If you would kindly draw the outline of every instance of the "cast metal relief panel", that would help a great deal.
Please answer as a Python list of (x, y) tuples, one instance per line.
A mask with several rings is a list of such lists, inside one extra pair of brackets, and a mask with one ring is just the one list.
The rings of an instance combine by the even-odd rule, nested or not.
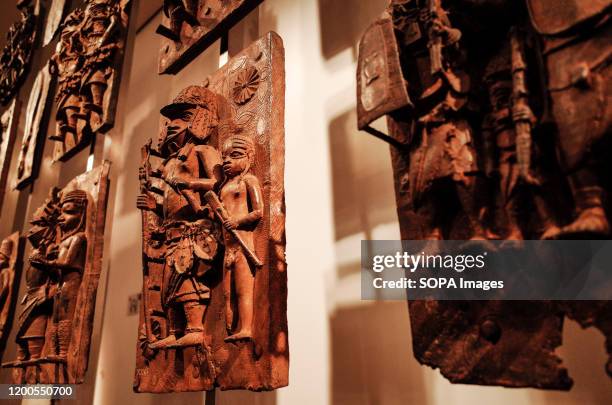
[(17, 299), (21, 274), (21, 256), (23, 248), (23, 244), (19, 232), (15, 232), (1, 241), (0, 246), (0, 360), (2, 359), (6, 345), (7, 340), (11, 330)]
[(245, 16), (264, 0), (163, 0), (163, 19), (156, 32), (163, 37), (159, 57), (159, 73), (175, 74), (226, 32), (237, 22)]
[[(611, 1), (501, 1), (486, 5), (469, 1), (458, 2), (391, 0), (384, 14), (366, 32), (361, 42), (357, 76), (358, 126), (390, 143), (397, 205), (402, 239), (460, 240), (597, 239), (610, 237), (609, 217), (610, 207), (604, 197), (611, 189), (609, 161), (601, 151), (610, 149), (610, 116), (609, 63), (610, 7)], [(437, 369), (451, 382), (556, 389), (569, 389), (573, 383), (555, 350), (560, 344), (563, 319), (565, 315), (586, 326), (596, 326), (605, 334), (607, 351), (612, 353), (612, 333), (609, 302), (461, 302), (409, 301), (414, 354), (418, 361)], [(369, 123), (386, 114), (389, 134), (370, 129)], [(607, 361), (606, 370), (612, 376), (612, 361)], [(545, 75), (537, 61), (544, 60)]]
[(35, 80), (30, 93), (26, 110), (25, 128), (22, 136), (15, 177), (14, 188), (21, 189), (31, 184), (38, 175), (40, 161), (41, 155), (45, 140), (45, 136), (48, 124), (51, 104), (51, 89), (53, 85), (53, 79), (49, 72), (49, 65), (47, 64), (40, 71)]
[(70, 13), (64, 20), (57, 49), (50, 62), (50, 70), (53, 76), (57, 78), (58, 86), (55, 98), (56, 106), (56, 129), (48, 138), (54, 142), (54, 160), (65, 160), (90, 143), (93, 134), (106, 132), (113, 127), (116, 109), (131, 4), (130, 0), (87, 0), (83, 8), (79, 8)]
[(269, 33), (229, 60), (227, 64), (202, 82), (183, 89), (171, 103), (161, 110), (164, 122), (156, 149), (149, 143), (142, 150), (143, 163), (140, 171), (141, 191), (137, 204), (142, 211), (143, 233), (143, 291), (134, 390), (138, 392), (172, 392), (226, 389), (270, 390), (288, 385), (288, 349), (286, 313), (287, 281), (285, 256), (284, 161), (284, 51), (279, 35)]
[(3, 364), (4, 368), (13, 368), (13, 382), (19, 384), (51, 384), (82, 383), (87, 369), (96, 298), (96, 293), (101, 271), (108, 184), (109, 162), (104, 162), (101, 166), (76, 177), (62, 189), (52, 188), (46, 201), (34, 214), (27, 237), (32, 247), (25, 276), (27, 291), (21, 302), (17, 328), (16, 341), (18, 346), (17, 359)]
[(20, 13), (20, 20), (12, 25), (6, 35), (6, 43), (0, 55), (0, 103), (7, 105), (19, 90), (25, 79), (28, 73), (34, 49), (36, 44), (40, 23), (41, 6), (39, 0), (18, 0), (16, 3)]
[(16, 98), (0, 117), (0, 201), (0, 212), (4, 203), (4, 198), (6, 191), (7, 183), (13, 150), (18, 129), (19, 115), (21, 104)]

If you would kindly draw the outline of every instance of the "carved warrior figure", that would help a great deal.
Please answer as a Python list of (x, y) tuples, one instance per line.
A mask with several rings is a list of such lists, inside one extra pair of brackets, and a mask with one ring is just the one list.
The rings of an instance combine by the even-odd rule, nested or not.
[(113, 100), (108, 99), (113, 87), (117, 85), (119, 64), (126, 29), (125, 25), (126, 1), (110, 0), (87, 0), (84, 10), (78, 9), (67, 16), (62, 26), (61, 36), (55, 53), (51, 59), (51, 72), (58, 77), (59, 87), (56, 95), (57, 109), (56, 121), (57, 125), (56, 133), (50, 135), (50, 139), (63, 144), (62, 155), (81, 145), (91, 133), (102, 130), (112, 123), (111, 113)]
[(99, 220), (104, 217), (108, 170), (110, 166), (106, 163), (76, 178), (63, 189), (53, 188), (44, 204), (35, 212), (31, 228), (27, 236), (33, 247), (26, 272), (26, 293), (23, 299), (16, 340), (18, 345), (17, 360), (2, 365), (14, 369), (14, 381), (21, 383), (82, 383), (86, 369), (95, 304), (95, 298), (101, 263), (101, 248), (104, 223)]
[[(538, 74), (538, 65), (527, 66), (528, 56), (525, 48), (526, 36), (520, 26), (523, 22), (511, 12), (499, 21), (492, 38), (477, 46), (474, 40), (491, 22), (475, 22), (484, 10), (508, 9), (504, 2), (489, 3), (472, 0), (450, 3), (439, 0), (392, 0), (383, 18), (368, 30), (360, 46), (360, 82), (359, 127), (373, 132), (367, 124), (387, 113), (391, 137), (385, 137), (397, 147), (393, 152), (398, 183), (396, 187), (402, 202), (404, 218), (412, 217), (408, 238), (436, 239), (445, 236), (473, 239), (524, 239), (523, 231), (519, 229), (517, 216), (527, 200), (531, 200), (538, 217), (538, 236), (547, 238), (554, 236), (559, 230), (542, 195), (540, 167), (542, 162), (533, 162), (538, 143), (532, 141), (536, 120), (531, 108), (529, 73)], [(496, 195), (502, 214), (498, 213), (490, 199), (481, 197), (486, 194)], [(449, 196), (460, 208), (455, 216), (449, 215)], [(449, 178), (455, 181), (455, 197), (448, 193)], [(462, 218), (469, 224), (469, 230), (457, 231)], [(379, 50), (379, 41), (385, 41), (389, 47), (385, 54)], [(498, 41), (494, 50), (487, 42)], [(484, 91), (489, 94), (485, 99), (480, 95)], [(461, 30), (467, 30), (465, 41)], [(499, 219), (506, 224), (500, 227)], [(445, 7), (452, 7), (450, 14)]]
[(498, 197), (506, 230), (504, 238), (510, 240), (523, 240), (524, 236), (520, 224), (522, 212), (521, 207), (525, 199), (530, 199), (536, 208), (538, 222), (542, 223), (540, 233), (544, 239), (556, 233), (559, 229), (551, 217), (551, 212), (547, 202), (542, 196), (540, 176), (535, 174), (531, 159), (533, 154), (531, 130), (536, 121), (535, 117), (529, 105), (526, 72), (525, 54), (522, 46), (524, 39), (518, 29), (512, 29), (509, 38), (489, 61), (485, 69), (484, 83), (488, 94), (489, 111), (485, 116), (482, 124), (483, 152), (485, 164), (485, 173), (489, 179), (497, 179), (497, 184), (493, 189)]
[[(216, 94), (203, 87), (191, 86), (180, 93), (171, 104), (160, 111), (167, 119), (165, 131), (159, 141), (159, 150), (164, 162), (157, 173), (165, 183), (163, 191), (163, 206), (158, 206), (154, 195), (149, 191), (139, 196), (137, 205), (140, 209), (153, 211), (159, 219), (159, 228), (154, 238), (161, 238), (166, 245), (165, 264), (163, 272), (162, 305), (167, 312), (170, 326), (169, 335), (161, 340), (149, 343), (150, 349), (163, 349), (204, 344), (203, 323), (210, 296), (210, 287), (205, 284), (204, 276), (212, 267), (217, 254), (220, 241), (220, 229), (210, 209), (202, 201), (201, 194), (213, 189), (221, 179), (219, 171), (221, 160), (218, 150), (206, 144), (218, 125)], [(149, 176), (141, 170), (141, 178)], [(182, 330), (182, 318), (186, 326)]]
[(20, 11), (21, 15), (20, 21), (15, 23), (10, 27), (6, 37), (6, 44), (0, 55), (0, 102), (4, 105), (8, 104), (12, 97), (16, 94), (24, 80), (27, 73), (32, 56), (37, 35), (37, 31), (39, 8), (38, 0), (35, 0), (35, 6), (31, 5), (31, 0), (21, 0), (17, 2), (17, 7)]
[(83, 18), (83, 12), (77, 9), (66, 17), (63, 24), (60, 39), (57, 45), (56, 52), (51, 58), (50, 69), (51, 73), (58, 76), (58, 88), (56, 98), (58, 104), (56, 117), (57, 125), (57, 130), (55, 134), (50, 135), (50, 139), (54, 140), (61, 141), (66, 137), (68, 133), (76, 134), (77, 126), (77, 115), (79, 112), (81, 104), (81, 98), (79, 95), (81, 71), (83, 63), (80, 45), (77, 41), (77, 36), (80, 30), (80, 24)]

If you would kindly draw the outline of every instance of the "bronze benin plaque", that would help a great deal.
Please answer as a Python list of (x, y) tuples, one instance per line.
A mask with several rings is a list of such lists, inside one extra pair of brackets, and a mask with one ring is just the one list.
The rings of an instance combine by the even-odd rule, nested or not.
[(19, 115), (21, 104), (18, 100), (14, 100), (8, 109), (4, 112), (0, 118), (0, 137), (0, 212), (2, 208), (4, 200), (12, 155), (17, 133), (19, 120)]
[(21, 302), (16, 339), (18, 346), (17, 360), (2, 364), (6, 368), (13, 368), (13, 382), (21, 384), (78, 384), (83, 382), (88, 363), (95, 308), (96, 294), (101, 271), (108, 184), (109, 162), (105, 163), (73, 179), (63, 189), (53, 188), (44, 204), (35, 212), (27, 236), (32, 248), (28, 258), (26, 278), (27, 291)]
[(124, 57), (125, 40), (127, 35), (131, 0), (87, 0), (82, 8), (76, 9), (64, 19), (56, 52), (51, 58), (50, 69), (58, 84), (55, 97), (56, 107), (56, 128), (49, 137), (54, 143), (54, 160), (65, 160), (89, 144), (94, 133), (104, 133), (114, 126), (115, 113)]
[(15, 179), (15, 188), (21, 189), (32, 183), (38, 175), (39, 166), (50, 112), (51, 102), (51, 88), (53, 84), (53, 79), (49, 72), (49, 65), (47, 64), (41, 69), (36, 78), (29, 96), (26, 113), (25, 129), (21, 140), (20, 151), (17, 163), (17, 169)]
[(225, 33), (236, 23), (264, 0), (164, 0), (162, 24), (158, 27), (157, 32), (163, 37), (160, 50), (159, 61), (159, 74), (174, 74), (179, 71)]
[[(609, 59), (610, 0), (545, 0), (483, 2), (459, 2), (390, 0), (383, 16), (366, 31), (360, 47), (358, 79), (358, 127), (367, 129), (367, 125), (381, 114), (387, 114), (388, 134), (380, 137), (391, 143), (391, 156), (401, 238), (405, 240), (493, 240), (518, 241), (534, 239), (610, 239), (610, 205), (604, 197), (611, 191), (609, 158), (601, 151), (609, 149), (611, 105), (608, 82), (611, 70), (605, 60)], [(460, 383), (569, 390), (573, 383), (555, 350), (561, 345), (563, 321), (566, 316), (579, 322), (583, 327), (594, 326), (604, 333), (608, 353), (612, 353), (612, 333), (609, 302), (493, 301), (409, 301), (414, 356), (420, 363), (436, 368), (453, 383)], [(384, 23), (393, 25), (393, 33), (381, 34)], [(608, 360), (605, 369), (612, 378), (612, 359)], [(406, 109), (405, 89), (413, 105)], [(389, 97), (401, 85), (402, 92)]]
[(281, 38), (274, 33), (269, 33), (229, 60), (227, 64), (200, 84), (186, 88), (160, 112), (165, 118), (157, 148), (152, 150), (149, 144), (143, 148), (143, 164), (140, 172), (141, 192), (137, 204), (143, 213), (143, 248), (144, 280), (134, 388), (136, 392), (173, 392), (224, 389), (271, 390), (288, 385), (288, 344), (286, 310), (287, 282), (285, 255), (284, 159), (284, 52)]
[(29, 71), (32, 57), (36, 44), (40, 23), (40, 17), (41, 11), (40, 0), (26, 0), (24, 1), (17, 1), (17, 6), (20, 12), (20, 20), (12, 25), (6, 35), (6, 43), (0, 54), (0, 103), (7, 105), (11, 100), (13, 96), (17, 94)]
[(15, 232), (3, 240), (0, 245), (0, 360), (2, 359), (8, 337), (11, 331), (18, 295), (19, 285), (21, 274), (21, 264), (23, 245), (19, 232)]

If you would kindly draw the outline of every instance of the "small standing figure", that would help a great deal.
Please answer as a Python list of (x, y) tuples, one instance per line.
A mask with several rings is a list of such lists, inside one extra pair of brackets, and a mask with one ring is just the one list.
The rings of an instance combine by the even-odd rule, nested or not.
[[(158, 205), (154, 190), (144, 189), (137, 201), (138, 208), (152, 213), (156, 220), (149, 224), (153, 236), (165, 244), (165, 261), (161, 283), (161, 306), (167, 316), (169, 327), (169, 334), (162, 339), (147, 344), (151, 350), (179, 348), (204, 344), (204, 318), (210, 299), (210, 289), (205, 278), (206, 273), (213, 268), (218, 249), (221, 230), (210, 211), (202, 201), (202, 194), (215, 188), (220, 181), (221, 156), (217, 150), (208, 144), (210, 136), (216, 133), (219, 120), (218, 112), (219, 108), (217, 95), (202, 86), (190, 86), (182, 91), (172, 102), (160, 111), (167, 120), (159, 144), (159, 152), (164, 161), (151, 176), (163, 180), (162, 190), (157, 192), (163, 203)], [(141, 176), (147, 175), (142, 168)]]
[[(224, 341), (252, 340), (255, 268), (249, 260), (254, 250), (254, 238), (253, 231), (263, 216), (263, 200), (261, 187), (256, 176), (250, 173), (250, 168), (254, 164), (255, 148), (253, 140), (245, 135), (233, 135), (225, 143), (222, 148), (223, 168), (226, 178), (220, 190), (220, 198), (226, 209), (229, 217), (223, 221), (224, 229), (225, 256), (224, 261), (224, 293), (226, 304), (226, 326), (230, 335)], [(238, 317), (234, 314), (235, 302), (237, 301)], [(240, 328), (234, 334), (236, 322)], [(250, 253), (244, 253), (248, 248)], [(235, 292), (236, 300), (233, 296)]]
[(58, 219), (60, 230), (60, 241), (57, 247), (57, 258), (35, 257), (31, 260), (47, 267), (51, 274), (57, 275), (57, 291), (54, 295), (52, 321), (52, 341), (56, 355), (48, 355), (48, 359), (66, 362), (72, 330), (72, 322), (76, 307), (76, 303), (86, 259), (85, 255), (87, 250), (86, 224), (88, 199), (86, 191), (81, 190), (74, 190), (63, 195), (60, 202), (60, 215)]
[(535, 208), (540, 228), (535, 231), (544, 237), (558, 231), (540, 184), (541, 174), (531, 163), (532, 155), (537, 156), (532, 149), (531, 128), (537, 122), (528, 102), (528, 90), (525, 76), (527, 67), (524, 61), (524, 38), (520, 36), (517, 28), (512, 28), (509, 39), (502, 44), (497, 52), (488, 63), (485, 70), (484, 81), (488, 94), (490, 110), (484, 118), (482, 134), (485, 152), (484, 157), (486, 175), (495, 182), (497, 206), (501, 208), (498, 222), (505, 225), (502, 237), (507, 240), (525, 240), (524, 232), (521, 228), (521, 220), (527, 202)]

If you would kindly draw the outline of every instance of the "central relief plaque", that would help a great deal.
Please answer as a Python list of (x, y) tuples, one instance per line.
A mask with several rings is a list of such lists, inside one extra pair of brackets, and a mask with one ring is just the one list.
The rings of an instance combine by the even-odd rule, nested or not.
[(157, 146), (145, 145), (142, 150), (141, 191), (137, 204), (142, 211), (143, 235), (143, 294), (134, 388), (136, 392), (173, 392), (227, 389), (271, 390), (288, 385), (288, 350), (286, 310), (286, 286), (284, 190), (284, 52), (281, 39), (271, 32), (233, 58), (222, 68), (199, 84), (186, 87), (161, 112), (164, 122)]

